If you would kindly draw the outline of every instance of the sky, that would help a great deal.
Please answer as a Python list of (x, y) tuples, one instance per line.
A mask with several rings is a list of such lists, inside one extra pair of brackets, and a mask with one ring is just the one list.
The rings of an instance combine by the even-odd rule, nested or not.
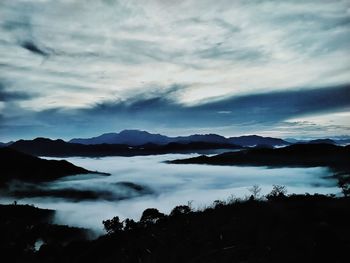
[(186, 135), (196, 133), (216, 133), (228, 136), (255, 134), (285, 138), (292, 137), (299, 138), (338, 137), (350, 134), (350, 0), (288, 0), (282, 1), (270, 0), (60, 0), (0, 0), (0, 141), (35, 138), (40, 136), (65, 139), (94, 136), (107, 132), (115, 132), (125, 129), (139, 129), (170, 135)]

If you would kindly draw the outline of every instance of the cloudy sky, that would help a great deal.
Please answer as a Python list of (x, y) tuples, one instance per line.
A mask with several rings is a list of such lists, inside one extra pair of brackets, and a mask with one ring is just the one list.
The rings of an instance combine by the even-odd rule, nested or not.
[(124, 129), (137, 128), (170, 135), (213, 132), (225, 135), (256, 134), (283, 137), (317, 137), (350, 135), (350, 0), (287, 0), (283, 1), (271, 0), (77, 0), (0, 0), (0, 141), (41, 136), (66, 138), (90, 136)]

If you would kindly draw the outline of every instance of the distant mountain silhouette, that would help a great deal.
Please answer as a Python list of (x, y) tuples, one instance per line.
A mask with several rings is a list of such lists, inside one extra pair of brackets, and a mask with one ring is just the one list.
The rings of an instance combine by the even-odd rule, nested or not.
[(124, 144), (132, 146), (142, 145), (148, 143), (161, 144), (159, 145), (166, 144), (172, 142), (172, 138), (158, 134), (152, 134), (145, 131), (135, 130), (124, 130), (119, 133), (107, 133), (96, 137), (85, 139), (80, 138), (76, 139), (69, 140), (70, 143), (89, 144), (104, 144), (102, 143), (111, 144)]
[[(277, 138), (252, 135), (226, 138), (215, 134), (211, 134), (170, 137), (158, 134), (152, 134), (145, 131), (133, 130), (125, 130), (119, 133), (110, 133), (89, 139), (73, 139), (68, 142), (61, 140), (53, 140), (46, 138), (37, 138), (33, 140), (20, 140), (12, 143), (8, 146), (19, 151), (37, 156), (49, 156), (58, 157), (81, 156), (93, 157), (112, 156), (130, 156), (187, 152), (185, 153), (199, 153), (203, 154), (205, 150), (228, 149), (238, 149), (243, 147), (272, 148), (278, 146), (286, 146), (291, 145), (291, 142)], [(325, 144), (346, 145), (347, 140), (318, 139), (309, 141), (299, 141), (295, 140), (297, 144), (317, 144), (321, 143)]]
[(22, 152), (38, 156), (92, 156), (96, 155), (97, 156), (101, 153), (105, 153), (107, 156), (109, 152), (120, 151), (126, 151), (129, 149), (127, 145), (106, 145), (108, 144), (100, 145), (92, 145), (94, 146), (71, 143), (68, 143), (62, 140), (53, 140), (45, 138), (37, 138), (33, 140), (20, 140), (13, 143), (9, 146), (12, 148)]
[(334, 141), (339, 145), (349, 145), (350, 143), (350, 139), (339, 139)]
[(338, 145), (346, 145), (350, 144), (350, 139), (332, 139), (327, 138), (323, 139), (318, 139), (309, 141), (306, 143), (322, 143)]
[(209, 157), (204, 155), (192, 158), (169, 161), (170, 163), (185, 164), (201, 164), (224, 165), (242, 165), (265, 166), (280, 167), (284, 166), (297, 167), (309, 167), (324, 166), (332, 168), (339, 172), (350, 172), (350, 146), (345, 147), (328, 144), (295, 144), (282, 148), (275, 149), (261, 148), (252, 148), (237, 152), (229, 152)]
[(77, 166), (76, 166), (69, 162), (64, 160), (47, 160), (43, 159), (23, 153), (7, 147), (3, 148), (0, 148), (0, 158), (1, 162), (0, 171), (0, 186), (9, 181), (14, 179), (19, 180), (31, 182), (35, 182), (48, 181), (56, 179), (65, 176), (71, 175), (91, 173), (96, 173)]
[[(299, 140), (291, 138), (289, 138), (285, 140), (293, 144), (317, 144), (321, 143), (339, 145), (345, 145), (350, 144), (350, 139), (344, 138), (346, 139), (333, 139), (327, 138), (308, 140)], [(346, 135), (345, 137), (347, 137)]]
[(96, 157), (101, 156), (133, 156), (140, 155), (161, 154), (183, 152), (199, 152), (204, 150), (219, 149), (238, 149), (242, 147), (231, 144), (227, 144), (206, 142), (194, 142), (182, 143), (172, 142), (167, 144), (157, 145), (159, 144), (149, 143), (138, 146), (131, 146), (124, 144), (89, 144), (89, 145), (74, 143), (69, 143), (62, 140), (53, 140), (45, 138), (37, 138), (33, 140), (20, 140), (11, 144), (10, 147), (19, 151), (38, 156), (53, 156), (57, 157), (78, 156)]
[(225, 137), (215, 134), (206, 134), (202, 135), (200, 134), (194, 134), (196, 135), (184, 136), (173, 137), (173, 142), (182, 143), (201, 142), (214, 143), (225, 144), (229, 144), (230, 142)]
[(327, 138), (318, 139), (306, 140), (299, 140), (291, 138), (289, 138), (285, 140), (289, 142), (292, 144), (332, 144), (336, 145), (339, 143), (335, 140), (334, 140)]
[(152, 134), (145, 131), (135, 130), (124, 130), (119, 133), (107, 133), (100, 136), (91, 138), (83, 139), (73, 139), (68, 142), (74, 143), (87, 144), (126, 144), (132, 146), (138, 146), (150, 143), (160, 145), (164, 145), (170, 143), (182, 143), (201, 142), (225, 144), (233, 144), (243, 146), (268, 145), (273, 146), (277, 146), (288, 145), (291, 144), (281, 139), (268, 137), (263, 137), (255, 135), (236, 137), (225, 138), (225, 137), (215, 134), (203, 134), (205, 135), (197, 134), (188, 136), (184, 136), (170, 137), (159, 134)]
[(290, 143), (279, 138), (265, 137), (254, 135), (250, 135), (246, 136), (234, 137), (228, 138), (229, 142), (237, 145), (244, 146), (253, 146), (260, 145), (279, 146), (285, 146), (290, 144)]
[(8, 146), (12, 144), (14, 142), (12, 141), (6, 143), (0, 142), (0, 148)]
[(337, 144), (334, 140), (328, 139), (318, 139), (314, 140), (311, 140), (306, 143), (313, 144), (321, 144), (319, 143), (326, 144)]

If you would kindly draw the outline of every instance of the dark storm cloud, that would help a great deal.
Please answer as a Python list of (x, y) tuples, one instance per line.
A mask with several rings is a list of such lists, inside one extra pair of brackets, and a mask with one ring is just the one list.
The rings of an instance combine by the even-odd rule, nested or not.
[(187, 106), (179, 104), (169, 99), (169, 96), (165, 96), (149, 98), (144, 98), (142, 94), (138, 97), (134, 98), (132, 103), (128, 102), (109, 102), (99, 104), (92, 108), (80, 111), (81, 116), (93, 116), (97, 118), (104, 116), (113, 116), (121, 121), (128, 118), (128, 116), (136, 122), (141, 121), (145, 121), (149, 123), (159, 124), (179, 127), (184, 126), (194, 126), (229, 125), (235, 123), (245, 124), (274, 123), (297, 116), (325, 112), (331, 112), (335, 110), (342, 109), (350, 106), (350, 85), (343, 86), (303, 90), (285, 91), (248, 95), (239, 97), (235, 96), (216, 101), (194, 106)]
[(274, 92), (263, 94), (254, 94), (238, 97), (233, 97), (216, 102), (206, 104), (196, 107), (197, 110), (209, 110), (224, 111), (230, 110), (234, 116), (239, 117), (244, 113), (244, 118), (253, 118), (253, 120), (273, 121), (277, 121), (304, 114), (330, 111), (350, 106), (350, 85), (345, 85), (345, 86), (311, 89), (305, 89)]

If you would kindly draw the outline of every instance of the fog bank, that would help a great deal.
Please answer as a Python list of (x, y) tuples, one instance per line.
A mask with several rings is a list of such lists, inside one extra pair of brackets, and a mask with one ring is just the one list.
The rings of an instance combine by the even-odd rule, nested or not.
[(55, 222), (94, 229), (99, 234), (102, 230), (102, 220), (118, 216), (123, 219), (128, 218), (139, 220), (142, 213), (146, 208), (154, 207), (165, 213), (169, 213), (175, 205), (186, 204), (190, 201), (195, 208), (200, 208), (210, 204), (217, 199), (225, 200), (231, 196), (242, 197), (249, 195), (248, 188), (255, 184), (261, 185), (263, 195), (271, 191), (273, 184), (285, 185), (290, 193), (339, 193), (335, 181), (325, 177), (331, 175), (331, 170), (322, 167), (310, 168), (279, 168), (223, 166), (165, 164), (164, 160), (169, 160), (189, 157), (189, 155), (177, 154), (169, 154), (158, 156), (116, 157), (96, 158), (66, 158), (70, 162), (90, 170), (96, 170), (111, 173), (111, 176), (100, 176), (91, 174), (66, 177), (41, 186), (41, 189), (59, 190), (74, 189), (81, 191), (101, 193), (108, 193), (108, 199), (103, 195), (99, 198), (83, 198), (79, 200), (66, 198), (59, 196), (22, 197), (2, 198), (2, 203), (11, 202), (17, 199), (19, 203), (28, 203), (44, 208), (48, 208), (57, 210)]

